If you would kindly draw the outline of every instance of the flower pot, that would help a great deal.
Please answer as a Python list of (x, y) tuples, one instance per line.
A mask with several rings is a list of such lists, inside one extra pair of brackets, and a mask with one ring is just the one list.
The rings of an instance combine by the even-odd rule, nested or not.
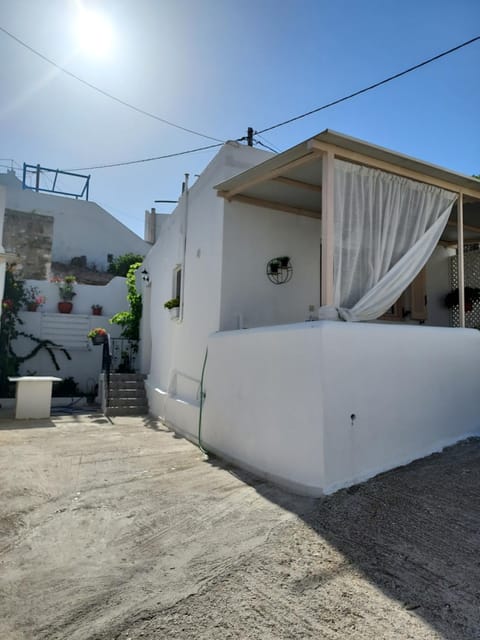
[(97, 335), (91, 338), (91, 340), (93, 345), (100, 345), (104, 344), (106, 340), (106, 336), (101, 335)]
[(174, 307), (169, 309), (171, 319), (175, 319), (179, 317), (179, 307)]
[(27, 305), (27, 311), (34, 312), (36, 312), (39, 305), (36, 303), (30, 303), (28, 304)]
[(73, 308), (73, 303), (68, 301), (62, 301), (58, 302), (58, 309), (59, 313), (63, 313), (70, 314)]
[(102, 308), (93, 308), (92, 311), (92, 315), (99, 316), (103, 315), (102, 314)]

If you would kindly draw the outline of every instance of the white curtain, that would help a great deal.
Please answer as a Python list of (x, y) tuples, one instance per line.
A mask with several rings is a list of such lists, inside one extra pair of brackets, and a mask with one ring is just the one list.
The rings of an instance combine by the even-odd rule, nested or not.
[(339, 318), (350, 321), (372, 320), (379, 317), (389, 309), (422, 269), (435, 248), (446, 225), (456, 197), (454, 193), (380, 171), (342, 161), (335, 160), (334, 220), (334, 306), (320, 308), (320, 318)]

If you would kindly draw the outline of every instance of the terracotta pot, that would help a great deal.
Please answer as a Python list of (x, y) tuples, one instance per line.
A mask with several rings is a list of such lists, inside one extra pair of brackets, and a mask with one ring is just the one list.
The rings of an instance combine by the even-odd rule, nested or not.
[(37, 303), (30, 303), (28, 304), (27, 305), (27, 311), (34, 312), (36, 312), (38, 307)]
[(92, 315), (99, 316), (103, 315), (102, 314), (102, 308), (96, 309), (98, 308), (93, 308), (92, 311)]
[(59, 313), (63, 313), (70, 314), (73, 308), (73, 303), (69, 301), (62, 301), (58, 302), (58, 309)]

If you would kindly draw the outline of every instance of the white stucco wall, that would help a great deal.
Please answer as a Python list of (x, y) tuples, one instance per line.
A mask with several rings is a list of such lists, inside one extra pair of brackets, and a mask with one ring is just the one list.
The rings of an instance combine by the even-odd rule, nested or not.
[[(316, 309), (320, 306), (320, 264), (321, 220), (235, 203), (225, 203), (223, 265), (220, 329), (224, 330), (304, 321), (308, 316), (310, 304)], [(290, 282), (276, 285), (269, 281), (266, 271), (268, 261), (279, 256), (288, 256), (294, 269)], [(243, 327), (238, 327), (240, 317)]]
[[(198, 387), (208, 335), (220, 328), (220, 310), (223, 249), (223, 215), (224, 201), (216, 195), (212, 186), (272, 155), (235, 143), (228, 143), (221, 150), (186, 194), (182, 195), (178, 205), (171, 215), (162, 219), (159, 237), (143, 262), (150, 275), (149, 292), (144, 297), (144, 317), (142, 323), (142, 363), (150, 362), (150, 369), (146, 384), (150, 410), (153, 415), (162, 416), (178, 427), (187, 429), (198, 405)], [(173, 269), (183, 263), (185, 228), (187, 232), (186, 253), (183, 275), (184, 279), (184, 303), (180, 320), (171, 320), (169, 312), (162, 305), (173, 296)], [(151, 357), (144, 351), (151, 342)]]
[(427, 324), (431, 326), (438, 326), (449, 327), (450, 313), (444, 302), (445, 297), (451, 289), (449, 267), (451, 257), (456, 253), (455, 249), (439, 246), (438, 245), (427, 264), (427, 283), (428, 315)]
[[(480, 432), (480, 332), (472, 330), (362, 323), (315, 322), (301, 324), (218, 333), (210, 337), (205, 380), (206, 396), (203, 413), (203, 442), (206, 447), (244, 466), (304, 493), (315, 494), (328, 493), (430, 453), (458, 440)], [(191, 423), (192, 438), (196, 436), (196, 424)]]
[[(56, 351), (60, 371), (55, 368), (49, 355), (44, 350), (21, 365), (20, 372), (22, 376), (30, 372), (39, 375), (54, 375), (64, 378), (71, 376), (78, 382), (81, 390), (85, 391), (97, 382), (101, 367), (101, 347), (93, 347), (87, 338), (88, 331), (95, 327), (104, 327), (113, 338), (120, 337), (121, 329), (118, 325), (110, 324), (108, 319), (118, 311), (127, 309), (126, 294), (126, 279), (117, 277), (105, 286), (75, 285), (77, 294), (73, 300), (74, 307), (71, 314), (58, 314), (57, 305), (59, 299), (57, 286), (46, 281), (26, 280), (26, 286), (36, 286), (47, 299), (45, 304), (35, 312), (21, 311), (19, 316), (24, 324), (17, 326), (19, 330), (41, 339), (45, 338), (45, 331), (49, 320), (60, 323), (58, 335), (49, 338), (58, 344), (64, 344), (63, 339), (68, 333), (75, 342), (83, 338), (83, 342), (75, 346), (65, 345), (73, 360), (68, 361), (61, 352)], [(36, 343), (20, 336), (13, 345), (16, 353), (22, 356), (31, 352)], [(91, 304), (99, 304), (103, 306), (102, 316), (92, 316)], [(81, 337), (77, 335), (79, 322), (86, 328)]]
[[(19, 211), (32, 212), (41, 215), (48, 215), (54, 217), (54, 226), (52, 252), (52, 260), (69, 263), (72, 258), (85, 255), (89, 265), (95, 265), (99, 269), (106, 269), (108, 265), (107, 259), (108, 253), (117, 256), (130, 252), (145, 255), (150, 245), (143, 240), (101, 207), (94, 202), (26, 190), (22, 189), (21, 182), (10, 174), (0, 174), (0, 183), (7, 186), (6, 208)], [(15, 247), (6, 248), (13, 251)]]
[[(95, 285), (75, 284), (74, 289), (76, 294), (72, 301), (74, 306), (73, 307), (72, 313), (77, 314), (92, 314), (91, 307), (94, 303), (103, 306), (102, 315), (110, 317), (119, 311), (128, 309), (128, 303), (126, 299), (127, 292), (126, 283), (126, 278), (120, 277), (114, 277), (107, 285)], [(45, 295), (46, 301), (40, 310), (47, 313), (57, 313), (58, 309), (58, 303), (60, 300), (58, 286), (54, 283), (49, 281), (35, 280), (26, 280), (25, 285), (27, 288), (31, 286), (38, 288), (41, 295)]]

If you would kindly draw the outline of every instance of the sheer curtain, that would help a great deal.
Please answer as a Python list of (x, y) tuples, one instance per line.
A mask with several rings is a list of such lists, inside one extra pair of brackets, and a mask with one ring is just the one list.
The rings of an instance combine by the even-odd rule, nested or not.
[(434, 250), (446, 225), (456, 197), (454, 193), (380, 171), (342, 161), (335, 160), (334, 226), (334, 307), (320, 307), (319, 318), (339, 318), (349, 321), (371, 320), (379, 317), (389, 309), (421, 270)]

